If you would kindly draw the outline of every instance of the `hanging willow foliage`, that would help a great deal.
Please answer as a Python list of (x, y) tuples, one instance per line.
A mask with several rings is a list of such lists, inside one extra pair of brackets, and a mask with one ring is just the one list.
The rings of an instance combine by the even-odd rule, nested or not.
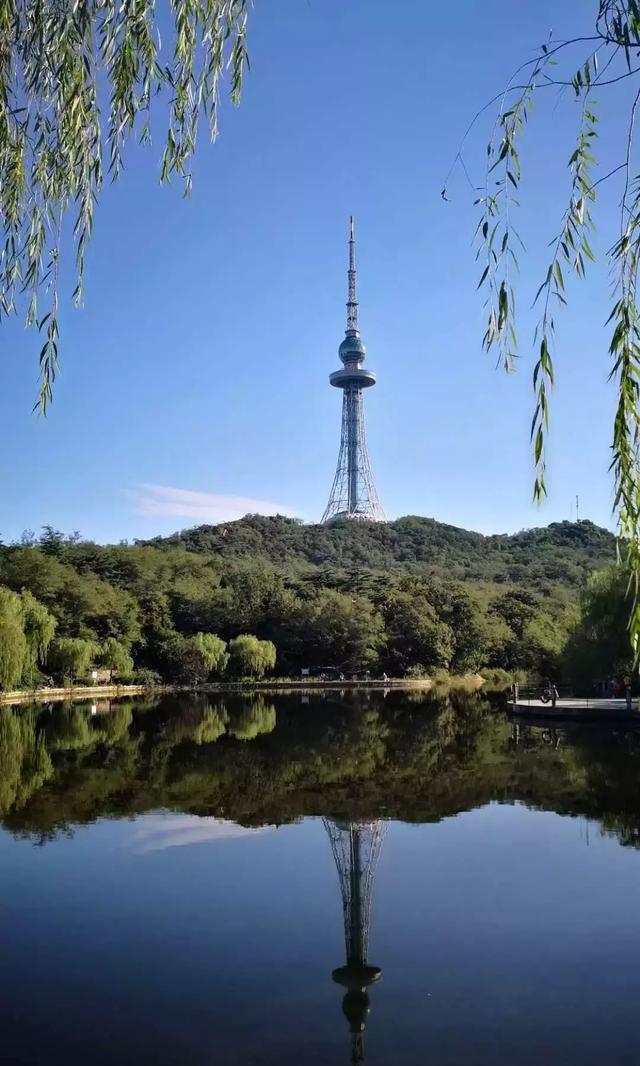
[[(486, 294), (487, 324), (482, 344), (487, 351), (495, 349), (505, 370), (513, 370), (517, 346), (513, 277), (523, 247), (513, 221), (521, 184), (520, 139), (529, 118), (535, 95), (555, 87), (579, 105), (577, 134), (568, 155), (569, 188), (566, 208), (550, 244), (551, 252), (533, 304), (541, 310), (533, 339), (535, 356), (533, 372), (534, 404), (531, 433), (535, 471), (534, 499), (540, 501), (546, 494), (546, 453), (551, 393), (554, 382), (555, 309), (566, 305), (565, 277), (568, 272), (584, 279), (588, 262), (594, 259), (589, 240), (599, 184), (613, 179), (621, 182), (619, 232), (611, 237), (609, 257), (614, 276), (615, 296), (609, 323), (611, 327), (609, 378), (615, 380), (618, 396), (612, 434), (612, 468), (615, 484), (614, 510), (617, 515), (622, 559), (630, 573), (630, 633), (637, 664), (640, 658), (640, 324), (637, 283), (640, 260), (640, 168), (634, 154), (634, 130), (640, 90), (640, 0), (597, 0), (593, 32), (567, 40), (549, 40), (538, 49), (533, 59), (519, 67), (501, 92), (478, 111), (468, 127), (446, 181), (458, 165), (470, 182), (463, 152), (466, 139), (482, 114), (496, 106), (493, 129), (486, 148), (485, 178), (474, 188), (475, 202), (481, 214), (476, 233), (477, 258), (482, 264), (478, 287)], [(594, 174), (598, 116), (596, 98), (617, 82), (629, 85), (627, 132), (617, 160), (596, 180)], [(568, 64), (564, 77), (557, 73), (565, 59)], [(583, 50), (576, 66), (575, 50)], [(447, 199), (447, 182), (442, 194)]]
[(246, 34), (248, 0), (172, 0), (167, 14), (171, 24), (170, 44), (163, 50), (153, 0), (0, 0), (0, 209), (4, 236), (0, 258), (0, 319), (26, 306), (27, 323), (41, 332), (39, 396), (36, 407), (46, 414), (58, 365), (59, 272), (68, 212), (72, 214), (73, 248), (76, 272), (75, 303), (82, 300), (85, 253), (105, 172), (114, 180), (121, 174), (124, 147), (130, 135), (149, 141), (152, 105), (164, 107), (166, 134), (161, 167), (161, 181), (179, 175), (188, 194), (191, 184), (189, 168), (201, 119), (207, 123), (212, 140), (217, 136), (220, 82), (228, 72), (231, 100), (238, 103), (247, 59)]

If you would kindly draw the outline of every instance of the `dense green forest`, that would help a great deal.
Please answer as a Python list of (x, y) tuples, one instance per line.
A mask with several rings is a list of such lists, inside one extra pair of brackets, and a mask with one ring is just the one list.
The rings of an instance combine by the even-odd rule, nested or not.
[(271, 825), (319, 814), (365, 821), (378, 817), (411, 821), (434, 821), (493, 801), (524, 802), (531, 806), (594, 818), (626, 844), (640, 845), (640, 808), (637, 785), (640, 753), (637, 732), (572, 726), (560, 730), (512, 725), (486, 697), (455, 692), (441, 698), (416, 690), (410, 692), (334, 694), (304, 696), (218, 695), (214, 698), (169, 695), (155, 700), (98, 704), (96, 714), (85, 704), (0, 708), (0, 818), (5, 828), (41, 840), (102, 816), (127, 817), (158, 808), (231, 819), (246, 825)]
[(352, 675), (420, 676), (438, 671), (463, 672), (491, 668), (577, 678), (585, 683), (630, 668), (625, 625), (625, 575), (616, 569), (614, 535), (588, 521), (559, 523), (509, 536), (484, 536), (415, 516), (388, 523), (344, 522), (329, 526), (308, 526), (290, 518), (249, 516), (238, 522), (197, 528), (147, 542), (103, 546), (45, 527), (40, 537), (27, 533), (19, 543), (0, 545), (0, 688), (37, 684), (45, 675), (56, 680), (84, 678), (95, 667), (119, 677), (198, 684), (220, 677), (259, 678), (265, 674), (298, 675), (302, 672)]

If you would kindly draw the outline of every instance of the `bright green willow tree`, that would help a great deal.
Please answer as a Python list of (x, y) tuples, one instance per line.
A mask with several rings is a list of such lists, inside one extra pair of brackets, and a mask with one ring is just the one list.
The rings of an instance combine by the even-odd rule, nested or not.
[(151, 138), (151, 116), (166, 128), (160, 180), (181, 176), (188, 194), (191, 183), (189, 164), (202, 120), (207, 123), (212, 140), (217, 134), (221, 80), (227, 72), (232, 102), (238, 103), (246, 60), (247, 0), (174, 0), (162, 10), (171, 31), (161, 39), (154, 0), (0, 0), (0, 209), (4, 237), (0, 253), (0, 319), (25, 305), (27, 321), (41, 332), (39, 409), (44, 413), (50, 401), (58, 364), (58, 325), (60, 264), (63, 251), (75, 258), (76, 285), (73, 297), (77, 305), (82, 299), (85, 254), (104, 177), (103, 155), (110, 178), (117, 179), (122, 171), (124, 146), (131, 135), (145, 142)]
[[(469, 177), (462, 152), (468, 135), (481, 115), (495, 106), (495, 119), (486, 152), (484, 174), (475, 202), (481, 212), (476, 232), (477, 260), (482, 264), (478, 286), (486, 295), (487, 319), (483, 347), (497, 352), (505, 370), (513, 370), (516, 348), (514, 280), (522, 245), (514, 223), (521, 181), (520, 140), (531, 113), (534, 98), (549, 89), (562, 91), (579, 104), (576, 137), (568, 153), (569, 189), (566, 207), (550, 245), (550, 256), (533, 302), (539, 313), (533, 342), (536, 356), (533, 374), (535, 401), (531, 430), (535, 467), (534, 498), (539, 501), (546, 495), (546, 447), (551, 393), (554, 381), (555, 312), (566, 303), (565, 278), (571, 271), (583, 279), (593, 255), (589, 241), (599, 184), (612, 178), (621, 182), (619, 227), (611, 237), (610, 256), (615, 292), (610, 318), (610, 375), (618, 389), (612, 437), (612, 469), (615, 482), (614, 509), (618, 518), (620, 539), (631, 575), (630, 632), (637, 660), (640, 653), (640, 326), (637, 289), (640, 258), (640, 176), (633, 139), (640, 96), (640, 0), (596, 0), (595, 21), (586, 35), (560, 41), (550, 40), (516, 70), (503, 90), (476, 114), (466, 132), (449, 174), (458, 164)], [(626, 83), (629, 91), (627, 132), (617, 158), (594, 177), (597, 130), (597, 96), (616, 83)]]

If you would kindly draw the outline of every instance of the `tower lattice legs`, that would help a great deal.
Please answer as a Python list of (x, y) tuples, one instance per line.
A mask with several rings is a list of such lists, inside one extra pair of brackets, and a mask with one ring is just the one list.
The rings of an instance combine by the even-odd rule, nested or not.
[(373, 478), (366, 442), (362, 390), (356, 386), (349, 386), (344, 389), (343, 395), (341, 440), (336, 470), (328, 503), (322, 519), (323, 524), (337, 517), (360, 518), (384, 522), (385, 517), (379, 501)]

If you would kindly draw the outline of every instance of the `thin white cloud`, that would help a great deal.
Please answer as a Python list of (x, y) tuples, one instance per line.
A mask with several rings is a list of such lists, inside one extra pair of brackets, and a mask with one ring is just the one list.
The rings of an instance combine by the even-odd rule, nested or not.
[(290, 507), (269, 501), (247, 497), (215, 494), (152, 484), (141, 484), (133, 492), (137, 513), (154, 518), (158, 516), (195, 519), (201, 522), (215, 523), (240, 519), (249, 513), (267, 515), (281, 514), (293, 517), (295, 513)]
[(128, 846), (138, 855), (177, 847), (211, 843), (215, 841), (240, 838), (253, 835), (274, 827), (249, 828), (241, 826), (236, 823), (208, 817), (157, 814), (145, 816), (136, 823), (134, 831), (128, 842)]

